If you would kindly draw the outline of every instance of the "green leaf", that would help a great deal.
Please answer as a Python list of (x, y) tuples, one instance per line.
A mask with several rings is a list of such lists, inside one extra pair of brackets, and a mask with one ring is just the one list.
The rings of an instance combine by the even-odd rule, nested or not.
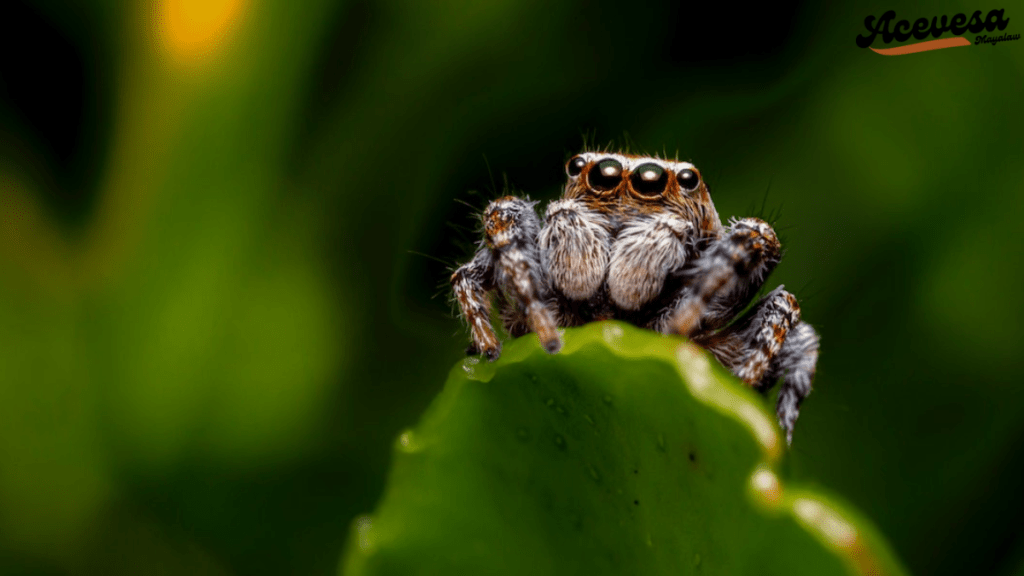
[(418, 426), (399, 435), (388, 485), (376, 513), (356, 519), (343, 566), (345, 574), (364, 574), (903, 574), (902, 569), (876, 531), (864, 520), (827, 496), (784, 483), (779, 469), (786, 449), (780, 432), (763, 399), (737, 381), (703, 351), (686, 342), (616, 322), (602, 322), (564, 331), (565, 347), (558, 355), (545, 354), (532, 334), (509, 343), (500, 359), (491, 365), (474, 357), (459, 363)]

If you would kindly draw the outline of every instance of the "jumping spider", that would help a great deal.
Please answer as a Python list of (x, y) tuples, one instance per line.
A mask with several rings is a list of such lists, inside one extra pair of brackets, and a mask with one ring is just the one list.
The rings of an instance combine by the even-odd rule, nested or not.
[(712, 353), (741, 380), (764, 393), (781, 377), (785, 379), (778, 395), (777, 415), (790, 443), (801, 402), (810, 392), (818, 355), (819, 337), (813, 328), (800, 320), (800, 309), (794, 296), (779, 286), (739, 317), (781, 258), (781, 245), (772, 227), (758, 218), (733, 219), (723, 227), (701, 174), (692, 164), (636, 155), (587, 152), (572, 157), (565, 166), (568, 179), (562, 198), (547, 205), (543, 227), (530, 200), (509, 196), (492, 201), (483, 212), (484, 237), (472, 260), (455, 271), (450, 280), (462, 314), (472, 333), (471, 354), (482, 353), (494, 361), (502, 348), (490, 322), (491, 292), (495, 296), (505, 328), (514, 338), (535, 331), (547, 352), (556, 353), (562, 346), (557, 327), (576, 326), (597, 320), (620, 319), (658, 332), (683, 334)]

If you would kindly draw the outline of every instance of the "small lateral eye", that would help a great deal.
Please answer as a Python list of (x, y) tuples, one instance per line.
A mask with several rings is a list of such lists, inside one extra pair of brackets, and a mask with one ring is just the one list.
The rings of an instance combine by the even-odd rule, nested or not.
[(654, 163), (646, 163), (636, 168), (630, 178), (633, 189), (638, 193), (643, 195), (654, 196), (660, 195), (665, 189), (668, 179), (668, 175), (663, 168)]
[(608, 158), (599, 162), (592, 168), (588, 174), (588, 181), (590, 186), (597, 191), (606, 191), (611, 190), (618, 186), (622, 179), (622, 165), (616, 160)]
[(683, 189), (689, 191), (695, 190), (699, 185), (700, 179), (696, 171), (689, 169), (683, 169), (677, 175), (677, 180)]
[(585, 159), (581, 156), (575, 156), (567, 162), (566, 171), (569, 177), (578, 177), (587, 163)]

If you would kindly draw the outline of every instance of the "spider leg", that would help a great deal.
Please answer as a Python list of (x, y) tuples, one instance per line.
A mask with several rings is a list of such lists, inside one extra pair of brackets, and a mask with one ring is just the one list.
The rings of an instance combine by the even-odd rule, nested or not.
[(810, 392), (817, 358), (818, 337), (812, 327), (800, 321), (800, 308), (794, 296), (780, 286), (763, 298), (739, 321), (713, 334), (706, 333), (695, 336), (693, 341), (710, 351), (739, 378), (761, 392), (766, 392), (781, 376), (785, 376), (785, 382), (779, 394), (777, 409), (780, 425), (786, 433), (788, 442), (792, 441), (793, 428), (799, 412), (799, 405)]
[(792, 442), (793, 428), (798, 416), (801, 403), (810, 394), (818, 357), (819, 336), (811, 326), (799, 321), (789, 332), (780, 352), (759, 386), (767, 390), (780, 376), (784, 378), (777, 400), (777, 414), (781, 425), (786, 434), (788, 443)]
[(491, 203), (484, 212), (485, 243), (493, 251), (495, 283), (509, 294), (522, 308), (531, 330), (537, 334), (543, 347), (551, 354), (561, 349), (562, 341), (557, 331), (554, 314), (547, 303), (549, 289), (547, 278), (541, 266), (541, 255), (537, 243), (537, 238), (540, 232), (540, 223), (533, 207), (535, 203), (508, 195)]
[(800, 319), (800, 310), (794, 296), (780, 286), (763, 298), (739, 321), (718, 332), (698, 334), (693, 341), (710, 351), (739, 378), (748, 384), (759, 388), (763, 380), (783, 346), (789, 331)]
[(682, 272), (685, 287), (676, 301), (654, 325), (661, 331), (690, 335), (720, 328), (725, 325), (748, 304), (781, 257), (781, 246), (771, 226), (756, 217), (736, 220), (705, 249), (699, 258)]
[(469, 326), (473, 343), (467, 351), (468, 354), (483, 353), (493, 362), (500, 354), (501, 346), (490, 323), (490, 315), (491, 307), (490, 292), (493, 288), (493, 256), (489, 248), (484, 247), (479, 249), (471, 261), (457, 269), (451, 277), (451, 285), (463, 317)]

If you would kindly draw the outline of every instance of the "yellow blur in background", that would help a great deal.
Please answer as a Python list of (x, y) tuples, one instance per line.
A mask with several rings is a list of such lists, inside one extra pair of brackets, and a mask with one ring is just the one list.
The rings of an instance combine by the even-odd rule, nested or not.
[(240, 24), (246, 8), (244, 0), (167, 0), (159, 3), (158, 14), (158, 34), (161, 43), (172, 59), (184, 63), (188, 63), (205, 58), (225, 49), (232, 33)]

